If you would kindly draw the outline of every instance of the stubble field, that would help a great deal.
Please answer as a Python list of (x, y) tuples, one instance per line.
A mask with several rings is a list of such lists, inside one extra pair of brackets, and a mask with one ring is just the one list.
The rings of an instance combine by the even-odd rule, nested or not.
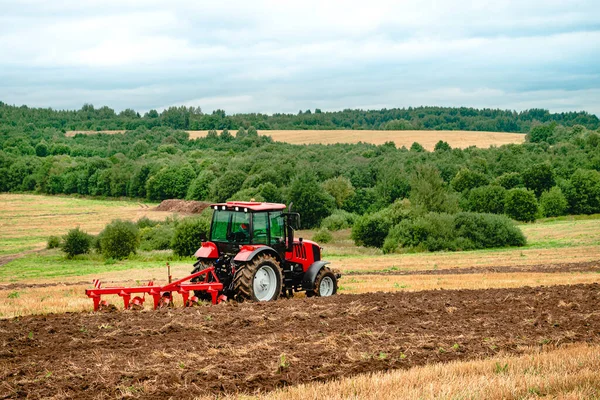
[[(599, 397), (600, 380), (594, 372), (600, 365), (600, 313), (597, 306), (600, 295), (600, 216), (556, 218), (520, 226), (529, 241), (525, 248), (461, 252), (382, 255), (378, 250), (353, 247), (347, 231), (336, 232), (333, 243), (324, 245), (324, 257), (343, 273), (339, 295), (328, 299), (298, 298), (266, 304), (228, 304), (186, 309), (91, 314), (92, 303), (82, 292), (95, 277), (107, 283), (131, 284), (149, 280), (166, 281), (166, 262), (170, 263), (177, 278), (189, 273), (193, 259), (174, 259), (170, 252), (140, 253), (129, 260), (107, 264), (96, 254), (68, 260), (57, 250), (43, 250), (44, 239), (78, 225), (94, 234), (113, 218), (137, 219), (143, 216), (161, 220), (170, 214), (153, 211), (154, 205), (31, 195), (2, 195), (0, 250), (9, 261), (0, 267), (0, 383), (3, 398), (67, 398), (212, 398), (216, 396), (284, 398), (379, 398), (386, 397), (403, 398), (527, 398), (541, 395), (571, 398)], [(300, 235), (309, 238), (313, 232), (303, 231)], [(118, 296), (113, 302), (121, 307)]]

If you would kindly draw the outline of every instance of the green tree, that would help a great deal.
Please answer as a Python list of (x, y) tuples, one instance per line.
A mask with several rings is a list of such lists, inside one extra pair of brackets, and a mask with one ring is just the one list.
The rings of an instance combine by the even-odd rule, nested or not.
[(352, 184), (348, 178), (343, 177), (339, 176), (341, 177), (332, 178), (325, 181), (322, 185), (324, 190), (332, 196), (334, 197), (337, 207), (341, 208), (345, 201), (354, 194), (354, 188)]
[(505, 201), (505, 213), (510, 217), (516, 220), (526, 222), (536, 221), (535, 220), (539, 211), (537, 199), (534, 192), (523, 188), (517, 188), (507, 191)]
[(454, 213), (459, 211), (458, 200), (456, 195), (448, 191), (440, 175), (439, 170), (431, 165), (418, 165), (412, 177), (411, 182), (411, 186), (410, 199), (412, 204), (423, 212), (437, 212)]
[(496, 178), (496, 183), (505, 188), (506, 189), (510, 189), (514, 188), (519, 187), (523, 184), (522, 175), (517, 172), (507, 172)]
[(294, 210), (300, 213), (303, 228), (312, 228), (320, 225), (321, 221), (326, 217), (332, 213), (335, 207), (335, 199), (327, 193), (323, 191), (317, 181), (315, 176), (309, 173), (303, 173), (293, 180), (289, 189), (289, 193), (288, 197), (290, 202), (294, 203)]
[(246, 137), (247, 135), (246, 130), (242, 127), (240, 127), (237, 132), (236, 135), (236, 139), (242, 139)]
[(187, 192), (190, 184), (196, 177), (196, 172), (188, 163), (183, 164), (175, 164), (162, 168), (159, 172), (147, 179), (146, 188), (147, 195), (150, 200), (181, 199), (185, 198)]
[(187, 200), (208, 200), (210, 192), (210, 186), (212, 182), (216, 179), (216, 175), (210, 170), (203, 170), (198, 176), (197, 178), (192, 181), (189, 187), (186, 197)]
[(600, 172), (591, 170), (579, 169), (572, 174), (570, 181), (570, 188), (566, 194), (573, 212), (577, 214), (591, 214), (600, 212)]
[(473, 189), (477, 187), (484, 186), (489, 184), (489, 180), (485, 174), (465, 168), (462, 168), (457, 174), (451, 181), (452, 186), (456, 191), (461, 192), (467, 191)]
[(426, 151), (424, 147), (420, 144), (414, 141), (410, 148), (410, 151), (417, 152), (424, 152)]
[(241, 189), (245, 179), (246, 179), (246, 174), (241, 171), (227, 171), (226, 173), (212, 182), (211, 187), (211, 198), (218, 202), (224, 202)]
[(541, 195), (543, 191), (547, 191), (555, 185), (555, 178), (553, 169), (549, 163), (542, 163), (540, 164), (535, 164), (526, 169), (522, 174), (523, 182), (526, 188), (533, 190), (537, 197)]
[(448, 151), (451, 150), (451, 146), (446, 142), (441, 140), (436, 143), (434, 150), (436, 152)]
[(468, 199), (468, 206), (470, 211), (483, 213), (504, 214), (504, 207), (506, 191), (503, 187), (494, 185), (489, 185), (476, 188), (470, 191)]
[(49, 154), (49, 150), (48, 146), (46, 142), (42, 140), (37, 144), (35, 148), (35, 152), (38, 157), (45, 157)]

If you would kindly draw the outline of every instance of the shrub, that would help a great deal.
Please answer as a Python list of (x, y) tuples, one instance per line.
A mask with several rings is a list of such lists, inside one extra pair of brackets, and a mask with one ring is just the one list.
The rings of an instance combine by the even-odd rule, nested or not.
[(323, 220), (321, 224), (321, 228), (326, 229), (330, 231), (338, 231), (344, 229), (350, 228), (354, 223), (357, 217), (356, 215), (343, 210), (335, 210), (333, 214), (327, 217)]
[(66, 253), (68, 258), (71, 258), (76, 255), (88, 253), (91, 247), (93, 237), (85, 232), (84, 232), (78, 227), (70, 230), (63, 238), (62, 243), (62, 250)]
[(130, 221), (114, 220), (99, 234), (99, 245), (101, 252), (105, 258), (122, 259), (128, 257), (131, 253), (135, 253), (140, 241), (139, 238), (139, 231), (137, 225)]
[(544, 216), (549, 217), (560, 216), (565, 214), (568, 207), (568, 203), (560, 187), (556, 186), (547, 191), (543, 192), (540, 198), (540, 204), (541, 210)]
[(383, 247), (384, 253), (390, 253), (402, 248), (415, 251), (464, 250), (512, 246), (521, 246), (525, 244), (525, 237), (509, 218), (500, 215), (464, 212), (453, 215), (437, 213), (430, 213), (412, 220), (406, 219), (392, 228), (385, 240)]
[(220, 202), (225, 201), (240, 190), (246, 178), (246, 174), (241, 171), (229, 171), (211, 183), (211, 196), (215, 201)]
[(519, 221), (528, 222), (535, 221), (537, 215), (539, 210), (538, 207), (538, 203), (535, 195), (533, 191), (520, 188), (516, 188), (508, 191), (505, 200), (505, 213), (512, 218)]
[(318, 243), (328, 243), (332, 241), (333, 240), (333, 236), (329, 230), (325, 229), (320, 229), (313, 235), (312, 240)]
[(137, 227), (141, 229), (144, 228), (153, 227), (159, 224), (161, 222), (153, 220), (152, 220), (145, 216), (141, 218), (136, 222)]
[(174, 228), (172, 225), (164, 224), (160, 224), (153, 227), (145, 227), (140, 230), (140, 249), (145, 251), (160, 250), (166, 250), (171, 248), (171, 244), (174, 234)]
[(482, 213), (487, 213), (502, 214), (504, 211), (504, 206), (506, 191), (502, 186), (490, 185), (475, 188), (469, 193), (468, 200), (468, 207), (470, 211)]
[(517, 246), (523, 246), (526, 242), (524, 235), (521, 231), (510, 219), (503, 215), (462, 212), (455, 215), (454, 226), (457, 236), (469, 240), (477, 249), (498, 247)]
[(373, 207), (377, 200), (377, 196), (374, 189), (370, 188), (365, 189), (357, 189), (351, 197), (347, 199), (343, 206), (343, 210), (353, 213), (361, 215), (365, 214), (365, 213), (374, 211)]
[(452, 186), (456, 191), (461, 192), (472, 189), (489, 184), (489, 178), (484, 174), (476, 171), (472, 171), (466, 168), (462, 168), (452, 180), (451, 183)]
[(57, 236), (51, 236), (48, 238), (47, 245), (47, 249), (52, 249), (60, 247), (61, 243), (61, 238)]
[(182, 200), (186, 196), (190, 183), (196, 178), (196, 174), (193, 168), (189, 164), (185, 164), (173, 165), (162, 168), (159, 172), (149, 178), (146, 183), (146, 191), (147, 195), (150, 200), (160, 200), (177, 198)]
[(392, 224), (389, 214), (386, 210), (383, 210), (373, 214), (368, 214), (358, 218), (353, 225), (351, 236), (357, 246), (376, 247), (382, 247), (385, 239)]
[(192, 256), (200, 246), (202, 240), (206, 239), (211, 224), (204, 218), (186, 218), (177, 223), (171, 243), (171, 247), (176, 255), (183, 257)]

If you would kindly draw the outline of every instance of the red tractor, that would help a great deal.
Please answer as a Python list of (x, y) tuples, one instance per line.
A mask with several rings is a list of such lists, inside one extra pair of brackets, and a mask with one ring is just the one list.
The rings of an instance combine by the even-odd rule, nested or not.
[[(201, 299), (210, 300), (215, 304), (230, 297), (240, 300), (267, 301), (275, 300), (282, 295), (290, 297), (296, 292), (305, 291), (307, 296), (331, 296), (337, 292), (339, 275), (328, 267), (329, 262), (321, 260), (321, 247), (313, 241), (294, 238), (294, 230), (299, 227), (300, 218), (298, 213), (285, 212), (285, 204), (250, 202), (228, 202), (210, 205), (214, 210), (208, 240), (203, 242), (195, 254), (197, 261), (191, 275), (163, 286), (150, 282), (147, 286), (102, 288), (99, 281), (95, 281), (94, 289), (86, 289), (86, 294), (94, 300), (94, 309), (97, 310), (107, 303), (100, 300), (103, 294), (117, 294), (122, 297), (126, 309), (141, 307), (147, 293), (154, 298), (154, 308), (172, 305), (174, 291), (183, 295), (183, 304), (189, 306)], [(133, 294), (143, 294), (144, 297), (137, 296), (132, 299)]]

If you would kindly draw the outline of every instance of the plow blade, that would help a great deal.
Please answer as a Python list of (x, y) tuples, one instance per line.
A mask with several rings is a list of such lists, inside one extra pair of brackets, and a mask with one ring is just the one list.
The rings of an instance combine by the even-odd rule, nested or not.
[[(165, 307), (172, 306), (173, 302), (173, 293), (179, 293), (183, 297), (183, 306), (190, 306), (197, 300), (193, 292), (199, 291), (208, 293), (211, 297), (212, 303), (217, 305), (224, 297), (219, 295), (223, 292), (223, 285), (218, 279), (212, 266), (205, 269), (178, 280), (165, 285), (156, 285), (151, 281), (147, 286), (127, 287), (101, 287), (100, 281), (94, 280), (94, 289), (86, 289), (85, 294), (93, 300), (94, 304), (94, 311), (98, 311), (103, 303), (101, 295), (119, 295), (123, 300), (125, 309), (137, 309), (141, 308), (145, 300), (145, 294), (152, 296), (154, 309)], [(200, 282), (189, 282), (193, 279), (205, 275), (204, 281)]]

